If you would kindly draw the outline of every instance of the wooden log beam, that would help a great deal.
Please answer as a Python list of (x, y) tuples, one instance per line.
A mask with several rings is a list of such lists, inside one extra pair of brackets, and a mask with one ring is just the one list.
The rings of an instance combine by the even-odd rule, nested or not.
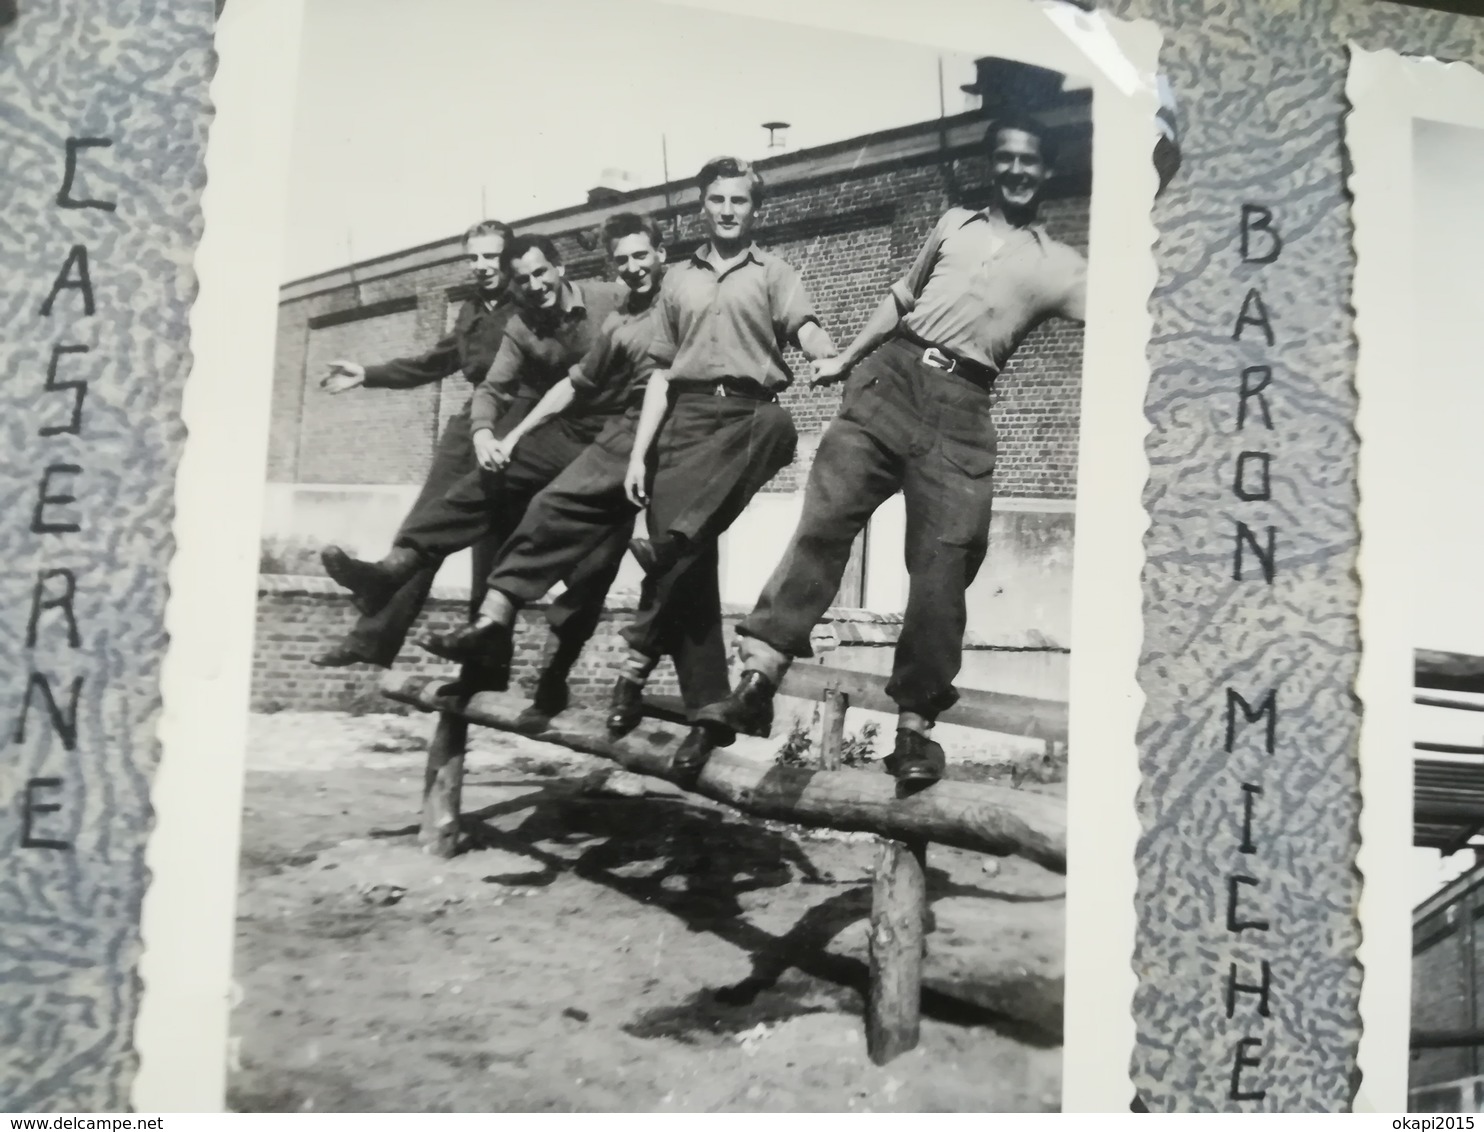
[(883, 1065), (917, 1046), (920, 1034), (921, 988), (924, 954), (924, 926), (927, 907), (926, 884), (926, 845), (921, 842), (905, 843), (893, 840), (879, 842), (875, 870), (869, 940), (870, 972), (867, 1000), (867, 1051), (874, 1064)]
[[(959, 702), (938, 717), (938, 722), (1033, 738), (1066, 742), (1068, 735), (1068, 705), (1064, 702), (961, 687)], [(852, 706), (874, 711), (895, 714), (899, 707), (885, 692), (885, 677), (810, 663), (795, 663), (786, 674), (780, 686), (780, 694), (804, 699), (823, 700), (830, 689), (844, 693)]]
[(1414, 651), (1414, 685), (1419, 688), (1470, 693), (1484, 693), (1484, 658), (1463, 654), (1420, 649)]
[[(1019, 855), (1062, 874), (1066, 869), (1066, 808), (1060, 798), (991, 784), (946, 780), (907, 797), (898, 797), (896, 780), (880, 772), (845, 769), (829, 772), (776, 764), (777, 742), (743, 737), (711, 757), (693, 791), (756, 817), (848, 831), (864, 831), (899, 840), (933, 842), (996, 855)], [(669, 762), (687, 728), (648, 721), (617, 741), (609, 737), (598, 712), (567, 711), (556, 717), (549, 728), (530, 737), (614, 760), (630, 771), (674, 781)], [(429, 692), (442, 681), (437, 677), (390, 673), (381, 685), (384, 696), (426, 711), (453, 711), (478, 724), (509, 732), (526, 701), (511, 693), (484, 692), (473, 696), (461, 711), (457, 701), (436, 698)]]

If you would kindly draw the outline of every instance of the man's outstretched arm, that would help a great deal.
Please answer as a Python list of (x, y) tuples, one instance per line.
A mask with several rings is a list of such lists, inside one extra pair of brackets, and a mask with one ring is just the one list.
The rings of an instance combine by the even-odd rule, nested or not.
[[(866, 324), (846, 348), (833, 356), (826, 354), (815, 360), (811, 384), (817, 386), (828, 385), (843, 378), (858, 362), (897, 331), (902, 314), (895, 293), (888, 292), (873, 312)], [(815, 329), (823, 330), (816, 324), (810, 324)], [(801, 348), (808, 352), (802, 341), (801, 330)]]

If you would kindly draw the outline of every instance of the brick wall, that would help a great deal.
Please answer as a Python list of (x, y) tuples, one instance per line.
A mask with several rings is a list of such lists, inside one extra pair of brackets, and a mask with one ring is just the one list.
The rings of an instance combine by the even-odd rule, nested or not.
[[(395, 711), (401, 709), (380, 697), (377, 689), (384, 670), (367, 666), (324, 670), (308, 664), (310, 657), (336, 644), (353, 623), (355, 615), (340, 589), (325, 577), (265, 576), (260, 579), (254, 651), (251, 703), (253, 710), (344, 710)], [(599, 630), (584, 650), (569, 682), (577, 703), (605, 704), (617, 661), (625, 647), (618, 634), (632, 613), (633, 599), (614, 594)], [(455, 676), (457, 668), (411, 643), (424, 633), (447, 631), (466, 623), (467, 599), (463, 592), (436, 589), (395, 666), (399, 672)], [(545, 635), (544, 607), (537, 605), (521, 613), (512, 678), (527, 690), (538, 672)], [(666, 659), (650, 681), (656, 692), (677, 692), (672, 664)]]
[[(1484, 924), (1479, 920), (1481, 892), (1477, 889), (1465, 890), (1458, 899), (1413, 924), (1414, 950), (1411, 975), (1412, 993), (1411, 1026), (1414, 1031), (1453, 1031), (1479, 1028), (1484, 1014), (1484, 1002), (1477, 1003), (1472, 1015), (1468, 1004), (1471, 975), (1479, 996), (1484, 998)], [(1460, 1080), (1484, 1071), (1484, 1050), (1462, 1049), (1417, 1050), (1412, 1056), (1409, 1069), (1409, 1088)]]
[[(403, 709), (379, 695), (378, 688), (384, 670), (367, 666), (325, 670), (309, 665), (309, 658), (338, 642), (355, 618), (343, 591), (324, 576), (264, 575), (259, 580), (250, 707), (256, 711), (302, 710), (395, 712)], [(619, 634), (634, 612), (635, 593), (611, 592), (602, 622), (574, 668), (569, 684), (576, 704), (605, 705), (619, 659), (627, 649)], [(832, 609), (811, 635), (817, 657), (840, 664), (840, 646), (893, 646), (900, 630), (901, 616), (853, 609)], [(521, 611), (512, 674), (514, 682), (528, 691), (539, 670), (546, 630), (542, 603)], [(467, 590), (439, 585), (410, 636), (413, 641), (426, 632), (445, 631), (466, 623)], [(394, 663), (398, 672), (454, 677), (456, 668), (410, 643)], [(673, 665), (666, 658), (651, 678), (649, 686), (656, 693), (678, 694)], [(728, 642), (733, 642), (732, 628), (749, 610), (738, 606), (723, 606)], [(964, 640), (969, 649), (983, 648), (981, 640), (969, 633)]]
[[(361, 281), (358, 297), (347, 288), (285, 303), (280, 308), (269, 479), (276, 482), (413, 483), (420, 480), (438, 424), (461, 405), (468, 392), (461, 377), (412, 393), (377, 391), (330, 398), (313, 388), (330, 353), (340, 352), (365, 363), (426, 349), (443, 333), (448, 317), (448, 288), (464, 281), (460, 264), (447, 263)], [(947, 164), (910, 164), (792, 184), (768, 195), (758, 232), (771, 249), (799, 267), (828, 331), (843, 345), (858, 331), (892, 282), (905, 271), (937, 218), (952, 202), (974, 204), (982, 199), (986, 172), (982, 160), (967, 157)], [(1057, 321), (1032, 332), (997, 385), (995, 416), (1001, 442), (995, 489), (1002, 496), (1067, 499), (1074, 495), (1082, 346), (1082, 329)], [(769, 484), (769, 491), (792, 492), (800, 487), (818, 435), (838, 408), (839, 390), (811, 390), (802, 381), (783, 398), (801, 431), (800, 457)], [(1089, 198), (1084, 194), (1047, 201), (1042, 217), (1053, 237), (1086, 251)], [(556, 236), (573, 277), (603, 273), (602, 253), (594, 234), (585, 228)], [(417, 310), (308, 330), (314, 316), (410, 295), (417, 296)], [(677, 219), (673, 240), (681, 245), (701, 237), (699, 216), (693, 213)], [(789, 360), (801, 376), (808, 371), (795, 350)]]

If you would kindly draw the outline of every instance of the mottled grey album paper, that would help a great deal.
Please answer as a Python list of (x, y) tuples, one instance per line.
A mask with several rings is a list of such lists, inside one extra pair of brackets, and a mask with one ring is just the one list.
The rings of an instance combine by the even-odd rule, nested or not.
[(0, 575), (6, 752), (0, 770), (0, 1110), (124, 1110), (136, 1066), (131, 1035), (139, 1003), (140, 905), (148, 880), (143, 858), (151, 826), (149, 792), (155, 765), (175, 468), (185, 436), (179, 410), (189, 365), (188, 322), (195, 286), (190, 260), (199, 237), (214, 13), (211, 0), (113, 0), (85, 5), (56, 0), (22, 0), (18, 20), (0, 33), (0, 126), (4, 144), (0, 289), (5, 313), (0, 390), (6, 436), (0, 533), (6, 564)]
[[(1352, 324), (1348, 300), (1353, 265), (1341, 133), (1347, 43), (1484, 63), (1484, 22), (1364, 0), (1114, 0), (1112, 14), (1153, 19), (1165, 34), (1162, 66), (1179, 108), (1184, 163), (1159, 204), (1150, 417), (1142, 761), (1137, 1034), (1129, 1097), (1150, 1110), (1343, 1110), (1355, 1095), (1358, 1018), (1357, 732), (1356, 511)], [(0, 1106), (8, 1110), (124, 1109), (136, 1066), (130, 1036), (140, 997), (138, 923), (158, 718), (174, 471), (185, 435), (179, 419), (207, 129), (213, 3), (27, 0), (0, 48), (0, 115), (7, 149), (3, 182), (6, 424), (4, 570), (7, 756), (1, 763)]]

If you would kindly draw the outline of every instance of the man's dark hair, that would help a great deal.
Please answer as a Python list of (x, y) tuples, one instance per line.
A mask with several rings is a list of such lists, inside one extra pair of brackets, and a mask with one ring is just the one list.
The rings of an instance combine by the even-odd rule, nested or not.
[(507, 245), (515, 236), (511, 226), (501, 221), (485, 219), (470, 226), (463, 235), (462, 243), (467, 246), (469, 242), (478, 237), (493, 235), (499, 235)]
[(554, 242), (544, 234), (522, 234), (508, 240), (501, 254), (501, 266), (509, 273), (514, 262), (533, 250), (540, 250), (551, 264), (560, 265), (561, 257)]
[(999, 134), (1008, 130), (1020, 131), (1034, 136), (1038, 139), (1043, 162), (1048, 166), (1055, 165), (1059, 149), (1048, 127), (1038, 118), (1026, 112), (1011, 111), (999, 116), (992, 121), (984, 135), (983, 144), (986, 155), (992, 153), (996, 146)]
[(764, 182), (751, 163), (741, 158), (726, 156), (710, 159), (701, 169), (696, 180), (702, 199), (713, 182), (719, 179), (741, 177), (748, 178), (754, 208), (762, 205), (764, 194)]
[(622, 212), (610, 216), (602, 225), (602, 236), (606, 247), (611, 251), (613, 245), (621, 239), (638, 234), (646, 234), (655, 250), (663, 247), (663, 234), (659, 225), (650, 215), (633, 212)]

